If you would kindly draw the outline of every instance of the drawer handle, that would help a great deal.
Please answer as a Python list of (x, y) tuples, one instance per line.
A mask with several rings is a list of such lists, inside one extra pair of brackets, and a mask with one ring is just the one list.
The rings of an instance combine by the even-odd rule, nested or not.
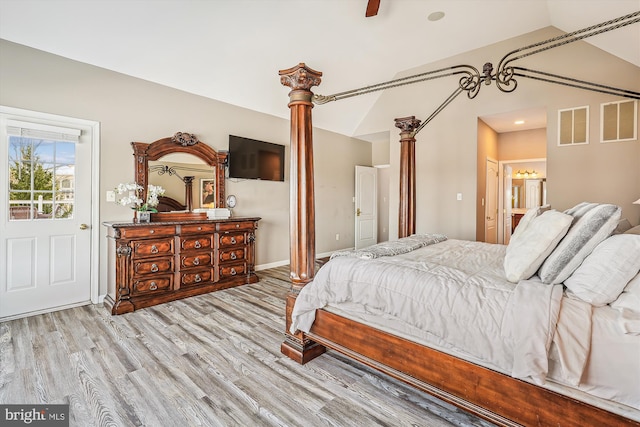
[(201, 244), (199, 240), (198, 239), (195, 243), (194, 247), (197, 249), (201, 248), (202, 245)]
[(159, 269), (157, 265), (157, 264), (153, 263), (155, 264), (152, 264), (151, 268), (151, 272), (155, 272), (159, 271)]
[(232, 237), (231, 238), (231, 242), (232, 244), (236, 244), (237, 242), (235, 236), (234, 236)]
[(158, 287), (155, 281), (152, 281), (150, 284), (150, 285), (149, 289), (153, 291), (153, 290), (157, 290), (158, 288)]
[(152, 245), (151, 249), (151, 253), (158, 253), (158, 249), (156, 245)]
[(235, 269), (236, 268), (231, 268), (230, 273), (233, 276), (235, 276), (237, 273)]
[(230, 256), (231, 259), (233, 260), (237, 259), (237, 256), (235, 252), (232, 252)]
[(198, 283), (202, 281), (202, 279), (200, 275), (198, 274), (196, 274), (195, 277), (195, 282)]
[(199, 258), (197, 257), (193, 260), (193, 264), (195, 265), (199, 265), (200, 263)]

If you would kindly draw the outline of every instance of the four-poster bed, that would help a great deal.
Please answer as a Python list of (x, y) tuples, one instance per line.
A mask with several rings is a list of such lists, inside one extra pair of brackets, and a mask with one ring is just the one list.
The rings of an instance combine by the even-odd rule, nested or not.
[[(416, 341), (331, 309), (318, 308), (314, 313), (314, 320), (308, 332), (303, 332), (292, 326), (297, 298), (315, 278), (315, 219), (313, 169), (313, 149), (311, 112), (314, 100), (332, 98), (315, 96), (310, 89), (320, 84), (321, 73), (302, 64), (279, 72), (282, 84), (291, 88), (289, 105), (291, 114), (291, 209), (290, 215), (291, 277), (292, 287), (286, 302), (286, 316), (285, 339), (281, 346), (281, 352), (299, 363), (306, 363), (330, 348), (499, 425), (640, 425), (640, 409), (603, 408), (596, 400), (565, 393), (562, 388), (544, 387), (470, 361), (436, 347)], [(396, 119), (396, 125), (400, 130), (401, 155), (400, 172), (399, 238), (415, 234), (415, 133), (421, 128), (420, 121), (412, 117)], [(494, 81), (501, 72), (492, 75), (492, 67), (485, 66), (485, 76), (466, 74), (460, 81), (460, 87), (439, 109), (443, 108), (461, 91), (468, 90), (469, 97), (476, 96), (480, 83)], [(514, 74), (506, 73), (501, 85), (515, 89)], [(617, 93), (614, 88), (606, 88), (606, 93)], [(604, 85), (592, 90), (603, 92)], [(570, 219), (566, 225), (565, 234), (571, 223)], [(636, 100), (639, 94), (631, 93)]]

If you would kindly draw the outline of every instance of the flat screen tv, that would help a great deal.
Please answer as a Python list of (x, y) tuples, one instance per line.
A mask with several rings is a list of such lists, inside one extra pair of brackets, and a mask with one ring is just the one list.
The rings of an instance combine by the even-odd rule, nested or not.
[(252, 179), (280, 181), (284, 181), (284, 176), (285, 146), (238, 136), (229, 135), (229, 168), (228, 170), (229, 178)]

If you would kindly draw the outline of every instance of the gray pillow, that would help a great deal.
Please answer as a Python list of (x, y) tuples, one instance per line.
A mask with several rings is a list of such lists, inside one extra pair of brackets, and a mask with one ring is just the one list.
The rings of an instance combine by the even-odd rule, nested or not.
[(621, 216), (621, 208), (610, 204), (582, 203), (564, 212), (573, 216), (574, 220), (570, 229), (554, 250), (547, 258), (540, 268), (538, 274), (543, 283), (556, 284), (564, 282), (580, 265), (585, 258), (589, 255), (598, 244), (611, 235)]

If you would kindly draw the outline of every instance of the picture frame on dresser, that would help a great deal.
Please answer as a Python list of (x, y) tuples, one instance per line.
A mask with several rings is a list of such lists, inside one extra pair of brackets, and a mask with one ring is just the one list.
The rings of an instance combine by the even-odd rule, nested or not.
[(215, 180), (206, 178), (200, 178), (199, 196), (200, 208), (216, 208), (215, 199), (215, 190), (214, 188), (215, 184)]

